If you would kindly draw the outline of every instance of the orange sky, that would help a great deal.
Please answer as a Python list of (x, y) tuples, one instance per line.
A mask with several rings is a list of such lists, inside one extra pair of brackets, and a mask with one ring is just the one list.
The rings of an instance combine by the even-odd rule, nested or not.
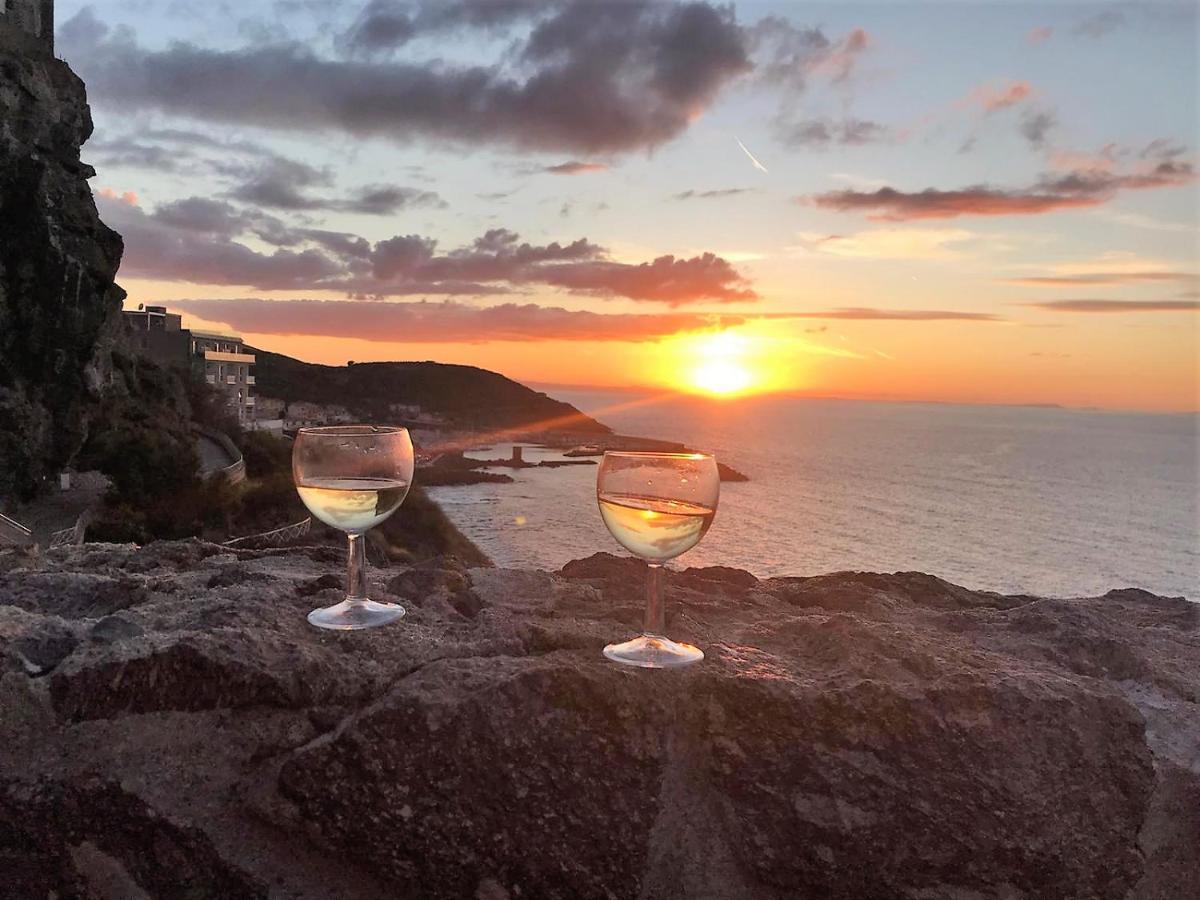
[(1200, 56), (1194, 4), (1093, 8), (1086, 4), (799, 4), (793, 3), (501, 4), (485, 19), (418, 16), (401, 28), (378, 21), (379, 4), (284, 4), (247, 0), (245, 13), (296, 51), (285, 54), (215, 6), (107, 4), (102, 17), (82, 0), (62, 0), (59, 51), (86, 82), (96, 128), (84, 151), (102, 217), (126, 242), (119, 280), (137, 303), (167, 304), (199, 326), (241, 333), (250, 343), (316, 362), (422, 359), (480, 365), (525, 382), (737, 392), (790, 391), (836, 396), (1192, 411), (1198, 410)]
[[(429, 360), (474, 365), (494, 370), (520, 381), (569, 385), (626, 387), (642, 385), (701, 391), (694, 373), (708, 361), (725, 358), (749, 372), (751, 390), (780, 390), (830, 396), (993, 403), (1030, 403), (1155, 411), (1196, 411), (1200, 389), (1194, 314), (1153, 318), (1132, 324), (1120, 315), (1043, 315), (1002, 322), (936, 321), (773, 320), (752, 322), (728, 332), (742, 337), (729, 353), (712, 347), (711, 332), (652, 341), (503, 341), (483, 343), (391, 343), (343, 338), (243, 333), (250, 344), (313, 362), (338, 365), (348, 361)], [(165, 300), (179, 291), (178, 285), (133, 283), (133, 294), (153, 303), (155, 293)], [(185, 315), (185, 324), (206, 329), (229, 330), (226, 324)]]

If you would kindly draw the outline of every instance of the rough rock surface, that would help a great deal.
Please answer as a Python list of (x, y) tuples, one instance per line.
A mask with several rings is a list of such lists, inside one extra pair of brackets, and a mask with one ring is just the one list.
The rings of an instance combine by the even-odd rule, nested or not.
[(108, 349), (116, 336), (122, 292), (113, 282), (123, 249), (120, 237), (100, 222), (87, 182), (95, 172), (80, 160), (80, 147), (91, 134), (92, 124), (82, 82), (41, 42), (0, 22), (0, 498), (30, 495), (44, 478), (60, 470), (80, 447), (87, 433), (88, 407), (108, 375)]
[(0, 871), (19, 896), (101, 897), (848, 898), (1192, 897), (1200, 872), (1200, 606), (1129, 589), (1090, 599), (1059, 600), (977, 593), (923, 574), (844, 574), (764, 580), (734, 569), (687, 570), (669, 575), (670, 632), (705, 648), (705, 663), (676, 673), (622, 669), (600, 658), (602, 643), (634, 633), (640, 617), (642, 564), (601, 554), (569, 564), (560, 573), (464, 568), (452, 563), (373, 573), (374, 595), (404, 601), (410, 614), (398, 624), (369, 633), (329, 634), (308, 627), (304, 613), (336, 598), (340, 553), (330, 549), (235, 552), (194, 541), (147, 546), (86, 545), (35, 556), (0, 553)]

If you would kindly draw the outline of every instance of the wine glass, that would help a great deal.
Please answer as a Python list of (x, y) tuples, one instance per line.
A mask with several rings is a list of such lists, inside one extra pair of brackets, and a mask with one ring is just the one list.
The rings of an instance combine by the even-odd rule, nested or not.
[(414, 471), (414, 452), (407, 429), (401, 427), (356, 425), (301, 428), (295, 438), (292, 458), (293, 478), (303, 503), (317, 519), (348, 534), (348, 559), (346, 597), (338, 604), (309, 612), (308, 621), (316, 627), (338, 630), (355, 630), (382, 625), (402, 617), (406, 612), (400, 604), (373, 601), (368, 598), (364, 533), (390, 516), (400, 506), (408, 492)]
[(672, 641), (665, 636), (665, 616), (663, 600), (663, 564), (696, 546), (711, 526), (719, 500), (720, 482), (716, 459), (710, 454), (606, 451), (597, 475), (597, 498), (603, 522), (620, 545), (649, 564), (644, 632), (633, 640), (604, 647), (604, 656), (618, 663), (649, 668), (685, 666), (703, 660), (703, 652), (692, 645)]

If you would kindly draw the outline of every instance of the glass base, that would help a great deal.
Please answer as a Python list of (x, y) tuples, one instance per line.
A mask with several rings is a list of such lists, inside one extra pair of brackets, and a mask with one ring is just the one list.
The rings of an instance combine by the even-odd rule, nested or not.
[(335, 630), (357, 630), (381, 626), (405, 616), (405, 608), (398, 604), (368, 600), (353, 600), (348, 598), (337, 604), (329, 607), (316, 609), (309, 613), (307, 618), (310, 624), (320, 628)]
[(661, 636), (644, 634), (627, 642), (607, 645), (602, 652), (608, 659), (621, 664), (649, 668), (669, 668), (691, 665), (704, 659), (703, 651), (689, 644), (676, 642)]

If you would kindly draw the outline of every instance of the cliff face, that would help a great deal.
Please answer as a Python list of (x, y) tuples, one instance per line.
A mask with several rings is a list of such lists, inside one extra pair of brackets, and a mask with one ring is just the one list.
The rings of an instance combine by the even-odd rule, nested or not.
[(92, 124), (82, 82), (39, 41), (0, 23), (0, 499), (34, 493), (43, 479), (61, 469), (80, 448), (88, 430), (90, 404), (109, 375), (109, 351), (117, 332), (122, 291), (113, 283), (122, 252), (121, 238), (100, 222), (87, 182), (94, 170), (80, 161), (80, 147), (91, 134)]
[(600, 658), (604, 642), (633, 634), (641, 618), (643, 564), (601, 553), (552, 573), (435, 565), (373, 573), (372, 595), (405, 603), (405, 620), (370, 633), (328, 634), (308, 627), (304, 613), (338, 598), (340, 553), (327, 548), (237, 552), (197, 541), (135, 547), (95, 545), (55, 550), (40, 559), (0, 552), (0, 864), (14, 896), (354, 897), (744, 900), (748, 898), (1115, 898), (1192, 900), (1200, 874), (1200, 606), (1131, 590), (1070, 601), (979, 593), (918, 573), (768, 579), (721, 567), (672, 572), (668, 581), (671, 634), (703, 646), (708, 659), (684, 672), (628, 670)]

